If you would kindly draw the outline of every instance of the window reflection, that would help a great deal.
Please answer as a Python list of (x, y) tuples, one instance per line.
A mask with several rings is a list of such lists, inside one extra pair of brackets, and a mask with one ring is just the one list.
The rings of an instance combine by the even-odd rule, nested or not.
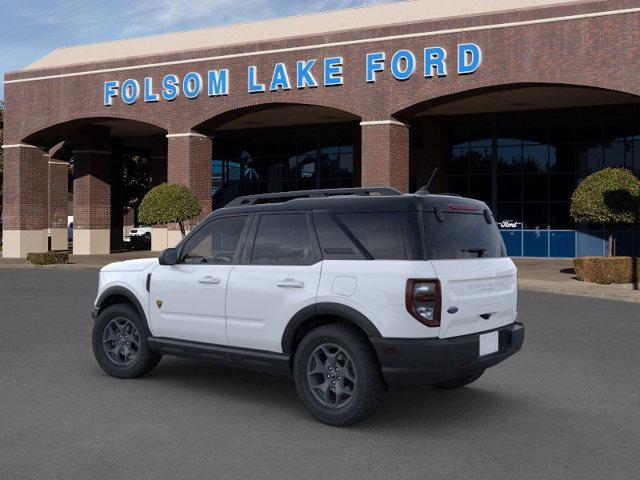
[(354, 186), (354, 145), (359, 136), (358, 124), (340, 124), (335, 126), (286, 128), (263, 130), (229, 131), (221, 132), (214, 137), (212, 168), (212, 204), (214, 209), (223, 206), (237, 196), (261, 193), (320, 188), (338, 188)]
[(580, 179), (604, 167), (626, 167), (640, 174), (640, 118), (637, 106), (616, 106), (615, 110), (607, 108), (575, 109), (518, 113), (505, 113), (474, 117), (447, 125), (446, 134), (449, 143), (445, 168), (447, 191), (480, 199), (491, 206), (498, 221), (507, 220), (522, 222), (525, 228), (574, 229), (575, 225), (569, 214), (569, 199)]

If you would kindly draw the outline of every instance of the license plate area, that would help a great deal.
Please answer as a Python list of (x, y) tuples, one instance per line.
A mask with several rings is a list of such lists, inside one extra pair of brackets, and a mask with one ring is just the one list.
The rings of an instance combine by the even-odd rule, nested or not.
[(479, 355), (480, 357), (488, 355), (495, 353), (499, 351), (499, 331), (489, 332), (490, 333), (481, 334), (479, 337)]

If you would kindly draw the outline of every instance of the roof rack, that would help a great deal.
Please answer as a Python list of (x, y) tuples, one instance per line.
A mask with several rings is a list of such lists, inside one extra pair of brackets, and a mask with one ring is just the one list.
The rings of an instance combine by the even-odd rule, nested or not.
[(361, 187), (359, 188), (347, 188), (329, 189), (305, 190), (262, 194), (250, 195), (238, 197), (224, 206), (228, 207), (247, 206), (251, 205), (273, 203), (280, 203), (296, 199), (305, 198), (324, 198), (334, 196), (343, 196), (347, 195), (360, 196), (391, 196), (402, 195), (399, 191), (393, 188), (387, 187)]

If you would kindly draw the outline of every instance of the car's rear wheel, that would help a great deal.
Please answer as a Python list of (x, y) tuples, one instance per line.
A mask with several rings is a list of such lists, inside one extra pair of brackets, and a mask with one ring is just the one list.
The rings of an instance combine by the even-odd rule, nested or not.
[(484, 369), (480, 369), (475, 371), (468, 375), (454, 379), (434, 384), (433, 386), (440, 389), (455, 389), (463, 387), (470, 384), (474, 382), (480, 378), (484, 372)]
[(309, 332), (301, 341), (294, 358), (294, 376), (296, 389), (304, 405), (311, 414), (323, 423), (334, 426), (347, 426), (361, 421), (372, 415), (381, 403), (385, 388), (376, 355), (364, 334), (353, 325), (333, 324), (320, 327)]
[(162, 356), (150, 350), (142, 322), (136, 310), (128, 304), (117, 304), (106, 307), (99, 315), (94, 325), (92, 336), (92, 344), (94, 355), (98, 363), (105, 372), (117, 378), (132, 378), (144, 375), (152, 370), (160, 360)]

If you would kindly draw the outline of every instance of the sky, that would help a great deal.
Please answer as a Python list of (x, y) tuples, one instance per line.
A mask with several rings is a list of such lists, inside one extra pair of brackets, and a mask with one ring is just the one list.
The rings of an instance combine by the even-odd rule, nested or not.
[[(95, 0), (0, 0), (0, 75), (23, 68), (56, 48), (161, 33), (178, 31), (307, 13), (382, 3), (387, 3), (392, 0), (175, 0), (112, 0), (108, 2)], [(4, 88), (0, 83), (0, 99), (4, 99)]]

